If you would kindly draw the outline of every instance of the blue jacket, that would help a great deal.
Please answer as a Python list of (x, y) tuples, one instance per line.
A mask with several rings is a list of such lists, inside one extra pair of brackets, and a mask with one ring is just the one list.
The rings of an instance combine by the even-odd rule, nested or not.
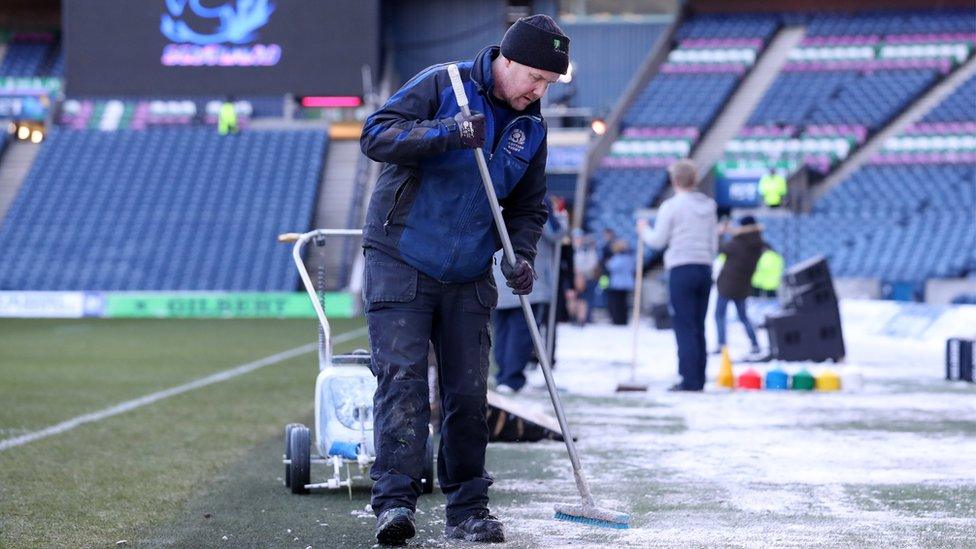
[(615, 254), (609, 258), (606, 265), (609, 275), (609, 289), (630, 291), (634, 289), (635, 280), (636, 262), (635, 256), (629, 252)]
[[(445, 63), (427, 68), (410, 80), (365, 122), (360, 145), (367, 157), (384, 164), (369, 204), (364, 231), (364, 247), (375, 247), (431, 276), (443, 282), (466, 282), (484, 277), (491, 266), (491, 257), (501, 246), (472, 150), (461, 147), (454, 115), (459, 112)], [(504, 108), (492, 94), (491, 62), (499, 54), (497, 45), (481, 51), (473, 61), (457, 63), (472, 110), (486, 114), (486, 158), (515, 252), (533, 262), (536, 252), (536, 245), (547, 217), (543, 201), (545, 196), (546, 130), (538, 100), (520, 113), (508, 113), (509, 120), (502, 131), (496, 133), (496, 119)]]

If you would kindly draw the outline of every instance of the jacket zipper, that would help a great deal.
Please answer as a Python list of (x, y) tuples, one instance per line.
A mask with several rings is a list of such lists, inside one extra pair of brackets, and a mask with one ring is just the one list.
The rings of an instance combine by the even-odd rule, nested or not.
[(395, 192), (393, 204), (388, 212), (383, 226), (384, 234), (389, 235), (388, 230), (390, 223), (391, 225), (392, 218), (399, 204), (406, 187), (411, 180), (408, 178), (398, 186)]

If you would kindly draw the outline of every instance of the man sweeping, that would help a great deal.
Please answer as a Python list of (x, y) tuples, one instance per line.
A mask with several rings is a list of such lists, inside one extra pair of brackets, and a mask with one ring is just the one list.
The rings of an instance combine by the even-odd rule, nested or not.
[(421, 490), (420, 480), (429, 422), (427, 371), (428, 341), (433, 343), (437, 357), (439, 388), (443, 418), (437, 464), (438, 481), (447, 498), (445, 536), (469, 541), (502, 542), (505, 538), (502, 523), (488, 512), (488, 488), (493, 481), (485, 468), (488, 357), (491, 343), (487, 324), (498, 297), (491, 271), (491, 257), (501, 245), (471, 148), (483, 147), (517, 258), (515, 265), (503, 264), (504, 275), (514, 294), (529, 294), (533, 288), (536, 246), (546, 220), (545, 197), (546, 128), (540, 113), (540, 98), (568, 67), (568, 39), (549, 16), (536, 15), (520, 19), (507, 31), (500, 46), (484, 48), (472, 61), (458, 63), (472, 111), (469, 117), (459, 111), (445, 64), (427, 68), (412, 78), (366, 121), (361, 139), (362, 151), (384, 165), (370, 201), (364, 233), (365, 273), (364, 299), (372, 353), (372, 369), (379, 383), (374, 399), (376, 460), (370, 475), (374, 480), (372, 507), (377, 516), (376, 537), (383, 544), (400, 544), (415, 534), (414, 513)]

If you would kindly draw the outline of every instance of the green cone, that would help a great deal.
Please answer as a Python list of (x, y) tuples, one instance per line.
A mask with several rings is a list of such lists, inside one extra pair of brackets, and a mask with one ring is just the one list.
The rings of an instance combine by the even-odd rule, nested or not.
[(792, 376), (792, 383), (791, 388), (794, 390), (804, 390), (811, 391), (814, 389), (815, 383), (814, 377), (807, 370), (803, 369)]

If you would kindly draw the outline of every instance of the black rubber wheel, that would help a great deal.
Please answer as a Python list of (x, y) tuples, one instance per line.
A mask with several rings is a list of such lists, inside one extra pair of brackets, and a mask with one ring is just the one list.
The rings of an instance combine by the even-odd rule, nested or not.
[(432, 433), (429, 433), (426, 443), (426, 447), (424, 465), (422, 472), (422, 478), (421, 482), (423, 494), (431, 494), (434, 490), (434, 480), (435, 476), (434, 463), (434, 443)]
[(292, 493), (297, 494), (304, 494), (309, 492), (304, 486), (310, 483), (310, 433), (308, 428), (302, 425), (296, 425), (290, 432), (290, 453), (291, 457), (289, 478), (291, 483), (290, 488)]
[[(296, 427), (303, 426), (299, 423), (291, 423), (285, 426), (284, 449), (283, 457), (287, 460), (291, 458), (290, 435), (291, 430)], [(290, 476), (291, 471), (289, 465), (285, 464), (284, 483), (286, 487), (291, 487)]]

